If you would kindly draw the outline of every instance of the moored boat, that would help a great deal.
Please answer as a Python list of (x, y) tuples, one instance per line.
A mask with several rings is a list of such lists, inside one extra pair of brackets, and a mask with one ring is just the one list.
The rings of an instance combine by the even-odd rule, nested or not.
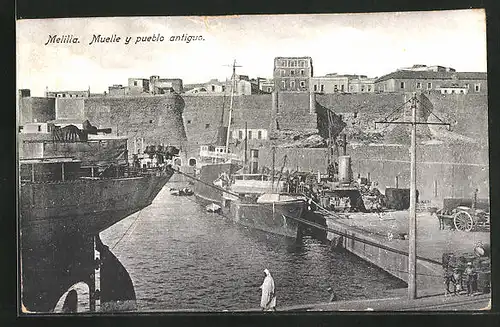
[(266, 232), (291, 238), (296, 238), (299, 230), (299, 225), (298, 221), (292, 218), (300, 218), (306, 208), (306, 198), (301, 195), (285, 193), (285, 183), (282, 181), (273, 181), (271, 176), (264, 174), (234, 174), (232, 184), (228, 187), (229, 193), (224, 193), (222, 209), (224, 213), (237, 223)]

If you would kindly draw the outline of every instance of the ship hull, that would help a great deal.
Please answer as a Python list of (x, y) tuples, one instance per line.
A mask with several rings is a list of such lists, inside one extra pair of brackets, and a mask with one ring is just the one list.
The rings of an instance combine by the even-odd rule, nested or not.
[(173, 174), (164, 172), (160, 175), (142, 175), (144, 176), (106, 179), (81, 179), (74, 181), (46, 183), (22, 183), (20, 193), (20, 227), (22, 246), (37, 246), (71, 234), (90, 235), (95, 235), (111, 226), (122, 219), (150, 205), (153, 200)]
[(201, 167), (199, 176), (196, 177), (203, 182), (195, 181), (193, 189), (195, 196), (196, 196), (203, 201), (211, 203), (213, 202), (221, 204), (223, 199), (222, 192), (211, 186), (215, 180), (219, 178), (221, 174), (225, 173), (230, 176), (236, 172), (241, 166), (233, 163), (223, 163), (219, 164), (208, 164)]
[(223, 204), (223, 209), (225, 214), (230, 216), (232, 220), (238, 224), (266, 232), (291, 238), (297, 238), (299, 229), (299, 223), (291, 218), (298, 218), (302, 216), (305, 208), (305, 202), (302, 200), (298, 200), (282, 202), (268, 203), (245, 203), (239, 200), (230, 200)]

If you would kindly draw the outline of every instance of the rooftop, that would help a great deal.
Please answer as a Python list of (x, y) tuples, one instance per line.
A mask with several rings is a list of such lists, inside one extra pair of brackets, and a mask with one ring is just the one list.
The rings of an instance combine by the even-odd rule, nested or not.
[(448, 79), (452, 80), (455, 75), (458, 80), (487, 80), (487, 72), (447, 72), (423, 71), (419, 71), (399, 70), (401, 71), (396, 71), (383, 76), (377, 79), (376, 82), (380, 82), (392, 79)]

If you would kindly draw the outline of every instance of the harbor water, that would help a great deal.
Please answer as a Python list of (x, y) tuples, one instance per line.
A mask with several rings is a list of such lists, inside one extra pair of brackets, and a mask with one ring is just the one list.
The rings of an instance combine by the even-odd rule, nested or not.
[(328, 287), (332, 288), (338, 300), (361, 299), (383, 297), (387, 290), (405, 287), (404, 283), (377, 267), (347, 252), (331, 250), (329, 244), (307, 235), (297, 241), (281, 238), (235, 224), (225, 217), (205, 211), (205, 206), (196, 202), (194, 196), (182, 197), (170, 195), (169, 188), (183, 185), (168, 183), (150, 206), (140, 212), (130, 216), (101, 233), (101, 239), (112, 251), (126, 268), (133, 282), (137, 298), (138, 311), (186, 310), (215, 311), (249, 309), (258, 308), (260, 303), (260, 286), (264, 277), (264, 268), (270, 269), (275, 281), (278, 307), (328, 301), (330, 297)]

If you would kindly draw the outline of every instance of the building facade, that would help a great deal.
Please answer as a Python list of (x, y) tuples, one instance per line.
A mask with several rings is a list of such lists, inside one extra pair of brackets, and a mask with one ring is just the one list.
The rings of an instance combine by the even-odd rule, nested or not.
[(483, 94), (487, 93), (487, 73), (481, 72), (463, 72), (441, 71), (397, 71), (381, 77), (375, 81), (375, 87), (377, 92), (429, 92), (439, 90), (441, 86), (453, 84), (458, 86), (467, 88), (468, 93), (478, 93)]
[(314, 92), (329, 94), (332, 93), (339, 93), (337, 92), (343, 93), (348, 91), (349, 81), (349, 77), (343, 75), (331, 74), (326, 74), (328, 75), (317, 77), (310, 77), (310, 84), (309, 88)]
[(311, 57), (276, 57), (274, 60), (274, 70), (273, 74), (274, 84), (274, 89), (278, 91), (301, 91), (306, 92), (310, 91), (310, 80), (313, 75), (313, 65)]
[[(215, 95), (213, 96), (222, 95), (230, 95), (231, 89), (231, 82), (230, 80), (223, 82), (221, 82), (216, 79), (213, 79), (206, 83), (190, 84), (186, 84), (184, 87), (184, 93), (187, 95)], [(255, 94), (258, 89), (256, 85), (253, 89), (252, 82), (246, 76), (242, 75), (237, 75), (236, 77), (234, 93), (235, 96)], [(240, 79), (240, 76), (244, 78)]]
[(129, 94), (132, 95), (138, 95), (151, 92), (150, 91), (150, 83), (149, 79), (139, 78), (129, 78), (128, 81), (128, 86)]
[(467, 94), (469, 90), (468, 89), (466, 86), (461, 86), (458, 84), (444, 84), (439, 87), (438, 88), (441, 94)]
[(108, 89), (108, 94), (111, 96), (123, 96), (128, 95), (129, 92), (128, 87), (125, 87), (120, 84), (114, 84), (116, 85), (109, 86)]
[(182, 79), (176, 78), (161, 78), (156, 75), (151, 76), (149, 81), (150, 89), (150, 94), (163, 94), (172, 92), (181, 93), (183, 92), (183, 83)]
[(84, 91), (50, 91), (46, 90), (45, 92), (45, 96), (49, 98), (60, 98), (60, 97), (64, 98), (83, 97), (90, 97), (90, 90)]
[(349, 93), (374, 93), (375, 91), (375, 79), (373, 78), (362, 77), (358, 78), (353, 78), (349, 80)]

